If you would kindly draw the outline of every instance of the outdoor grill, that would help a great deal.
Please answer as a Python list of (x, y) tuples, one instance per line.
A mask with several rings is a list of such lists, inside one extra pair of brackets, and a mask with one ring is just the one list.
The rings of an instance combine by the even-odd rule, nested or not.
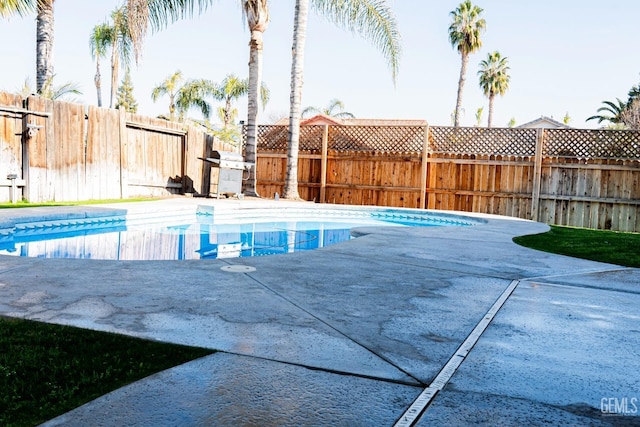
[(239, 198), (243, 198), (242, 189), (242, 182), (246, 179), (243, 172), (250, 171), (254, 167), (253, 163), (244, 162), (241, 154), (233, 152), (216, 150), (212, 152), (211, 157), (203, 158), (199, 159), (211, 164), (209, 195), (218, 198), (222, 195), (226, 197), (235, 196)]

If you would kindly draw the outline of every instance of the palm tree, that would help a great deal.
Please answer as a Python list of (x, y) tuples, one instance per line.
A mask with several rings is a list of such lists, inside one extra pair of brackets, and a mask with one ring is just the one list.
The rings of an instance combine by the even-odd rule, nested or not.
[(111, 43), (112, 28), (106, 23), (95, 25), (92, 30), (90, 38), (90, 46), (92, 58), (96, 61), (96, 73), (94, 78), (97, 94), (97, 102), (98, 108), (102, 106), (101, 76), (100, 71), (100, 59), (106, 57), (107, 50)]
[(488, 54), (487, 59), (481, 61), (478, 73), (480, 86), (483, 91), (484, 95), (488, 97), (489, 101), (488, 123), (488, 127), (492, 128), (492, 122), (493, 116), (495, 95), (503, 96), (509, 88), (510, 77), (508, 73), (508, 58), (502, 57), (498, 51)]
[[(248, 94), (249, 90), (249, 79), (239, 79), (235, 74), (229, 74), (218, 84), (214, 84), (211, 93), (214, 99), (220, 101), (224, 101), (224, 106), (221, 107), (223, 127), (228, 127), (232, 124), (234, 112), (237, 114), (237, 109), (234, 108), (232, 103), (239, 98)], [(270, 97), (270, 92), (266, 85), (262, 82), (260, 90), (260, 96), (263, 110)]]
[[(400, 53), (400, 37), (397, 27), (397, 23), (390, 8), (385, 0), (312, 0), (316, 11), (339, 26), (344, 27), (365, 37), (373, 42), (387, 60), (392, 73), (394, 83), (397, 75)], [(291, 84), (289, 130), (289, 140), (287, 160), (287, 170), (283, 198), (299, 199), (297, 180), (297, 164), (301, 115), (300, 110), (303, 75), (303, 63), (309, 0), (296, 0), (296, 6), (294, 18), (293, 50), (293, 57), (291, 73)]]
[(173, 121), (177, 120), (183, 122), (187, 113), (191, 107), (196, 107), (200, 109), (205, 119), (209, 118), (211, 110), (210, 104), (206, 102), (205, 98), (213, 93), (214, 85), (211, 81), (203, 79), (191, 79), (182, 86), (183, 77), (182, 72), (178, 70), (167, 78), (152, 90), (152, 99), (155, 103), (161, 95), (169, 95), (169, 113), (168, 120)]
[(152, 93), (152, 99), (155, 103), (159, 97), (165, 95), (169, 95), (169, 120), (174, 121), (176, 117), (176, 96), (182, 80), (182, 74), (179, 70), (166, 78), (161, 84), (153, 88)]
[(586, 121), (597, 120), (599, 124), (606, 120), (612, 124), (619, 124), (624, 122), (623, 115), (627, 107), (627, 103), (623, 101), (616, 97), (617, 104), (613, 102), (609, 101), (603, 101), (604, 106), (601, 107), (596, 111), (600, 113), (606, 112), (611, 114), (606, 115), (600, 114), (592, 116), (586, 119)]
[(188, 111), (193, 107), (199, 108), (204, 118), (208, 120), (211, 110), (211, 105), (204, 99), (213, 92), (214, 85), (211, 81), (203, 79), (193, 79), (186, 82), (184, 85), (177, 89), (175, 100), (175, 107), (179, 113), (178, 118), (179, 122), (183, 122)]
[(308, 16), (308, 0), (296, 0), (294, 19), (293, 46), (292, 49), (293, 54), (291, 72), (291, 86), (290, 101), (289, 130), (285, 184), (283, 192), (283, 197), (289, 199), (300, 199), (298, 188), (298, 163), (299, 141), (301, 114), (301, 103), (303, 76), (304, 50), (306, 39), (306, 32)]
[(462, 98), (469, 55), (477, 51), (482, 46), (482, 42), (480, 38), (481, 33), (486, 27), (486, 22), (480, 16), (484, 9), (473, 5), (470, 0), (465, 0), (453, 11), (450, 14), (452, 21), (448, 30), (449, 34), (449, 39), (453, 47), (457, 49), (461, 56), (461, 67), (459, 80), (456, 106), (454, 120), (454, 127), (459, 127), (459, 117), (462, 106)]
[[(60, 100), (71, 95), (80, 95), (82, 94), (77, 83), (72, 82), (68, 82), (59, 86), (54, 86), (53, 82), (54, 76), (52, 76), (45, 84), (40, 94), (38, 94), (44, 98), (54, 100)], [(35, 93), (34, 92), (29, 79), (27, 78), (18, 93), (23, 99)], [(75, 99), (66, 99), (71, 102), (75, 102)]]
[[(269, 12), (267, 0), (242, 0), (243, 11), (243, 15), (248, 25), (251, 36), (249, 44), (250, 48), (249, 61), (248, 94), (248, 106), (247, 110), (245, 160), (250, 163), (256, 164), (256, 158), (258, 107), (258, 99), (260, 88), (262, 84), (263, 33), (267, 29), (269, 22)], [(245, 192), (250, 196), (258, 196), (256, 189), (255, 167), (249, 172), (249, 176), (245, 183)]]
[(131, 55), (132, 45), (132, 40), (129, 32), (127, 10), (123, 6), (114, 10), (111, 15), (113, 25), (110, 29), (109, 37), (111, 44), (111, 85), (110, 108), (113, 108), (117, 99), (117, 94), (119, 81), (118, 77), (121, 60), (128, 67)]
[(327, 107), (321, 109), (316, 107), (310, 106), (305, 108), (302, 112), (302, 118), (307, 117), (311, 115), (322, 114), (330, 117), (341, 118), (353, 118), (355, 117), (352, 113), (344, 111), (344, 103), (337, 99), (332, 99)]

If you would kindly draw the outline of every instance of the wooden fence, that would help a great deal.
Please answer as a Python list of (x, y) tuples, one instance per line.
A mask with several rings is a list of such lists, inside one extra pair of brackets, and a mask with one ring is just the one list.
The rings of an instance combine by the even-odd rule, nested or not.
[[(382, 126), (306, 126), (301, 129), (299, 165), (299, 193), (303, 199), (343, 204), (391, 206), (482, 212), (532, 219), (548, 223), (605, 229), (640, 232), (640, 132), (604, 130), (497, 129), (386, 125)], [(212, 150), (234, 151), (232, 147), (193, 127), (104, 108), (51, 101), (32, 96), (23, 101), (19, 96), (0, 93), (0, 201), (25, 198), (32, 202), (61, 201), (157, 196), (179, 193), (208, 194), (210, 167), (198, 157), (207, 157)], [(257, 188), (262, 197), (272, 197), (284, 187), (288, 130), (286, 126), (259, 126)]]
[[(403, 126), (304, 126), (301, 131), (298, 179), (300, 196), (306, 200), (357, 205), (375, 205), (480, 212), (532, 219), (552, 224), (640, 232), (640, 132), (606, 130), (494, 128), (470, 128)], [(258, 193), (267, 198), (282, 192), (284, 187), (288, 130), (286, 126), (260, 126), (259, 131), (257, 175)]]
[(32, 202), (151, 197), (182, 193), (208, 194), (209, 166), (198, 157), (209, 157), (212, 150), (233, 150), (233, 147), (194, 127), (127, 113), (123, 111), (49, 100), (38, 97), (30, 97), (23, 101), (19, 96), (0, 93), (0, 201), (24, 198)]

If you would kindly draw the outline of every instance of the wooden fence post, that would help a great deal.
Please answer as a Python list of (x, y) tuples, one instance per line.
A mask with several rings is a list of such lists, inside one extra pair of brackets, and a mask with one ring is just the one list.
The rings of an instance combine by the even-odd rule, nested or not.
[(427, 188), (427, 182), (429, 149), (429, 125), (425, 125), (422, 157), (421, 172), (421, 186), (420, 205), (420, 209), (426, 209), (426, 200), (427, 196), (426, 192)]
[(22, 131), (21, 140), (22, 162), (22, 177), (25, 182), (25, 186), (23, 188), (23, 198), (28, 201), (31, 201), (31, 196), (30, 167), (30, 154), (28, 146), (29, 142), (28, 131), (29, 131), (28, 124), (28, 115), (23, 113), (22, 118)]
[(326, 203), (326, 193), (327, 171), (327, 163), (328, 141), (328, 132), (329, 126), (325, 124), (323, 131), (322, 143), (321, 160), (321, 175), (320, 198), (320, 203)]
[(541, 173), (543, 154), (544, 135), (545, 133), (544, 129), (541, 128), (537, 130), (535, 151), (534, 160), (534, 176), (532, 194), (532, 221), (538, 221), (539, 217), (539, 208), (541, 185)]

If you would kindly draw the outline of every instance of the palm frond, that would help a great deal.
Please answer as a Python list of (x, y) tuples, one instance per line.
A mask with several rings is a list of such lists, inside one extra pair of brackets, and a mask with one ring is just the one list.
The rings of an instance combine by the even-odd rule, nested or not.
[(401, 37), (396, 19), (386, 0), (312, 0), (312, 5), (319, 14), (337, 25), (361, 36), (373, 43), (376, 48), (380, 50), (387, 61), (392, 74), (392, 78), (395, 84), (398, 73), (401, 53)]
[(35, 12), (39, 1), (31, 0), (2, 0), (0, 3), (0, 17), (5, 18), (9, 17), (15, 14), (22, 16)]

